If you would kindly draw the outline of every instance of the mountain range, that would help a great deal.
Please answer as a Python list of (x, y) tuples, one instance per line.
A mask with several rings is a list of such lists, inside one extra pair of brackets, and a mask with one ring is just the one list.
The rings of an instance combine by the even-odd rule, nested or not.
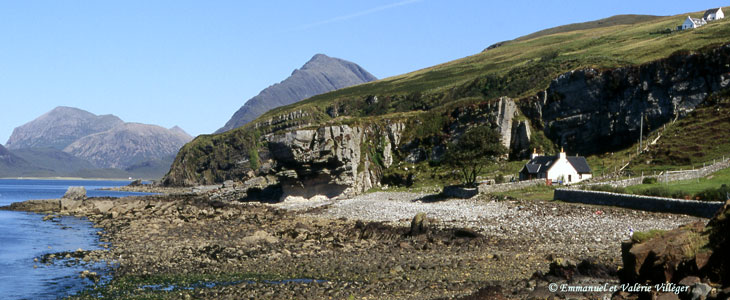
[(355, 63), (321, 54), (316, 54), (299, 69), (294, 70), (288, 78), (263, 90), (256, 96), (248, 100), (231, 118), (222, 128), (218, 129), (215, 133), (220, 133), (243, 126), (268, 111), (274, 108), (294, 103), (310, 97), (331, 91), (376, 80), (378, 79)]
[(52, 176), (79, 177), (132, 177), (157, 178), (164, 175), (180, 147), (193, 138), (177, 126), (169, 129), (154, 125), (135, 123), (126, 123), (114, 115), (98, 115), (76, 108), (60, 106), (15, 129), (6, 144), (7, 148), (0, 149), (0, 176), (6, 177), (29, 176), (47, 177)]

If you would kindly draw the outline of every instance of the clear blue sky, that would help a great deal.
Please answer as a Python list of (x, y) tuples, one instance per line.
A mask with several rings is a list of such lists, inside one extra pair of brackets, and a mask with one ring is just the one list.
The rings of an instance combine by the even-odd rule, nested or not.
[(549, 27), (598, 19), (618, 14), (672, 15), (721, 6), (723, 1), (467, 1), (452, 0), (298, 1), (74, 1), (0, 0), (0, 143), (5, 143), (13, 129), (58, 106), (73, 106), (98, 114), (114, 114), (126, 121), (156, 124), (166, 127), (178, 125), (193, 135), (212, 132), (222, 126), (243, 103), (263, 89), (284, 79), (316, 53), (321, 53), (355, 62), (379, 78), (401, 74), (477, 53), (493, 43), (514, 38)]

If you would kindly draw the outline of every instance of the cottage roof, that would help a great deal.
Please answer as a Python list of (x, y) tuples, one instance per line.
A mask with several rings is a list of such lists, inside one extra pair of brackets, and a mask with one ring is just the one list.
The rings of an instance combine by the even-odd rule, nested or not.
[(693, 23), (697, 26), (700, 26), (706, 24), (706, 23), (705, 19), (691, 18), (693, 17), (687, 16), (688, 20)]
[(538, 174), (541, 166), (540, 164), (528, 164), (530, 163), (526, 164), (524, 168), (526, 168), (527, 172), (531, 174)]
[(714, 9), (710, 9), (705, 12), (703, 17), (706, 19), (707, 17), (708, 19), (708, 16), (712, 14), (716, 14), (717, 12), (721, 10), (721, 8), (716, 8)]
[(570, 156), (566, 157), (568, 161), (579, 174), (591, 173), (591, 170), (585, 158), (581, 156)]
[(546, 171), (550, 166), (557, 158), (557, 156), (536, 156), (529, 161), (525, 166), (529, 174), (536, 174), (542, 171)]
[[(529, 161), (522, 169), (525, 170), (530, 174), (537, 174), (549, 170), (552, 165), (558, 158), (557, 156), (536, 156)], [(588, 174), (592, 172), (585, 158), (581, 156), (567, 156), (566, 159), (576, 171), (577, 173), (582, 174)]]

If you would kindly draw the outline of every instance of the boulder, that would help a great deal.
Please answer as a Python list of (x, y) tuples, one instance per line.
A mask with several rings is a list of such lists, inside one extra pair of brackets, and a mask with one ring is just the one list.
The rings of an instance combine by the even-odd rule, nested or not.
[(77, 200), (83, 200), (87, 198), (86, 193), (86, 189), (82, 186), (70, 186), (65, 193), (62, 198), (66, 199)]
[(81, 206), (83, 202), (84, 201), (75, 200), (73, 199), (64, 198), (60, 199), (60, 207), (61, 211), (66, 211), (66, 212), (75, 210)]
[(701, 222), (696, 222), (658, 235), (646, 241), (633, 241), (623, 245), (622, 259), (624, 264), (623, 282), (644, 282), (648, 281), (653, 283), (676, 282), (697, 272), (698, 268), (694, 262), (690, 263), (686, 261), (686, 257), (692, 257), (704, 247), (707, 240), (703, 233), (705, 225)]
[(413, 236), (422, 234), (427, 232), (429, 223), (429, 221), (426, 215), (426, 213), (420, 212), (414, 216), (411, 222), (411, 226), (410, 228), (409, 235)]
[(241, 242), (246, 245), (253, 245), (263, 243), (273, 244), (278, 242), (278, 238), (274, 236), (263, 230), (257, 230), (250, 236), (245, 237), (241, 239)]
[(701, 222), (692, 223), (654, 236), (644, 240), (637, 240), (635, 235), (631, 242), (627, 242), (622, 245), (622, 257), (624, 265), (621, 276), (621, 282), (626, 283), (644, 282), (650, 284), (658, 284), (667, 282), (676, 283), (686, 286), (691, 286), (692, 299), (704, 299), (710, 291), (709, 284), (730, 285), (730, 258), (727, 254), (730, 250), (727, 231), (730, 225), (730, 201), (728, 201), (720, 211), (710, 220), (706, 226)]
[(695, 283), (690, 290), (691, 300), (704, 300), (708, 294), (709, 294), (712, 289), (709, 285), (702, 283)]
[(479, 192), (478, 188), (469, 188), (455, 185), (453, 186), (448, 186), (444, 187), (441, 194), (447, 197), (455, 198), (468, 199), (476, 196)]

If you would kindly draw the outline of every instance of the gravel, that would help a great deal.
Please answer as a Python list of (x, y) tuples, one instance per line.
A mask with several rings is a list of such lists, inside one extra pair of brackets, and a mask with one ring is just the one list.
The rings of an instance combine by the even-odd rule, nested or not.
[(341, 218), (356, 220), (385, 222), (401, 226), (407, 226), (413, 216), (423, 211), (441, 227), (466, 227), (474, 229), (486, 235), (506, 241), (505, 245), (517, 251), (538, 252), (563, 252), (582, 257), (593, 257), (619, 263), (621, 242), (630, 238), (629, 229), (636, 231), (646, 231), (654, 229), (666, 230), (675, 228), (681, 225), (706, 219), (683, 215), (640, 211), (621, 208), (545, 201), (514, 200), (510, 201), (492, 201), (484, 195), (470, 199), (446, 199), (438, 200), (434, 195), (402, 192), (376, 192), (341, 201), (322, 200), (307, 202), (286, 203), (276, 204), (281, 208), (292, 210), (304, 210), (314, 207), (325, 208), (316, 210), (310, 214), (314, 216), (336, 219)]

